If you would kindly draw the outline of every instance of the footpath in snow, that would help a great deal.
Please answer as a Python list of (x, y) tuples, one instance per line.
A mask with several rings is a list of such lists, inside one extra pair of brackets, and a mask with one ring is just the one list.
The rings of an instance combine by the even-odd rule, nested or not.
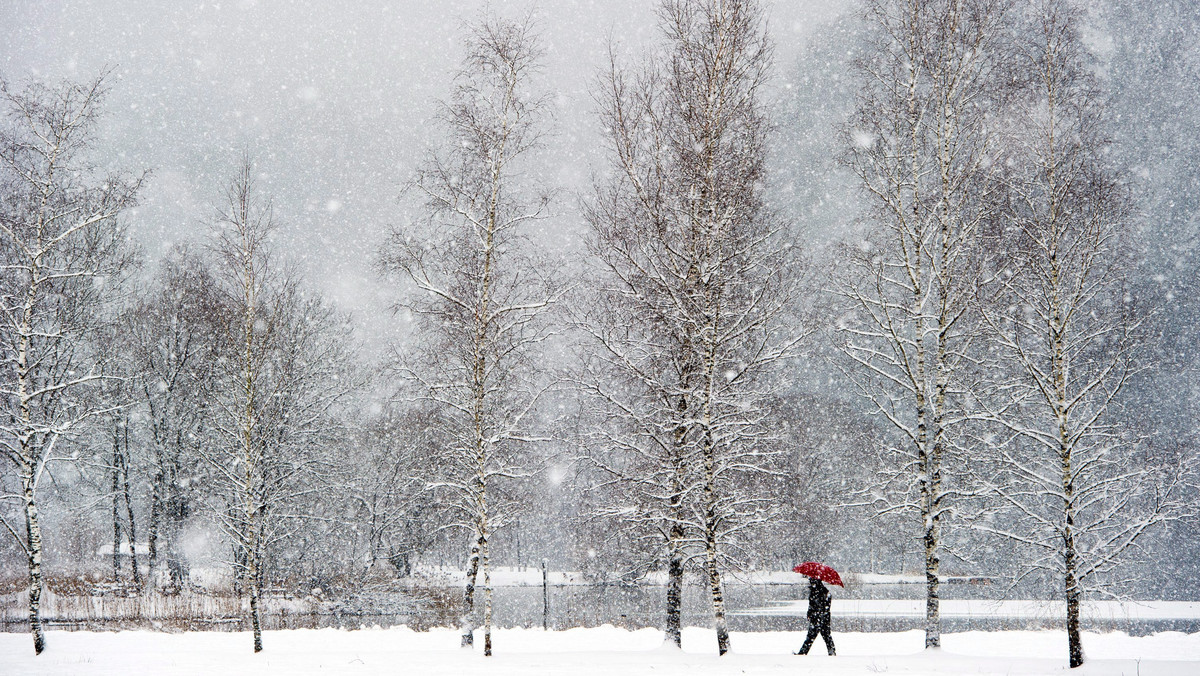
[[(940, 603), (940, 613), (943, 618), (959, 618), (1060, 619), (1065, 616), (1065, 602), (1045, 600), (994, 600), (942, 599)], [(1200, 602), (1160, 601), (1122, 601), (1097, 600), (1083, 602), (1082, 614), (1085, 620), (1200, 620)], [(924, 618), (926, 603), (924, 599), (836, 599), (833, 605), (833, 616), (840, 617)], [(772, 606), (736, 611), (743, 615), (786, 616), (804, 617), (807, 611), (807, 599), (776, 603)]]
[(661, 631), (650, 629), (631, 631), (607, 627), (546, 632), (536, 629), (504, 629), (494, 634), (495, 656), (485, 659), (480, 652), (458, 648), (458, 634), (449, 628), (417, 633), (405, 627), (348, 631), (331, 629), (264, 632), (265, 652), (253, 655), (248, 633), (199, 632), (176, 634), (148, 632), (48, 632), (48, 651), (35, 657), (28, 634), (0, 633), (0, 674), (99, 676), (208, 674), (257, 676), (311, 674), (458, 676), (462, 674), (603, 676), (645, 674), (660, 676), (715, 676), (719, 674), (867, 676), (890, 674), (937, 676), (983, 675), (1032, 676), (1055, 674), (1074, 676), (1194, 676), (1200, 673), (1200, 634), (1165, 633), (1135, 638), (1121, 633), (1084, 634), (1089, 663), (1079, 670), (1066, 668), (1065, 636), (1057, 631), (970, 632), (945, 635), (942, 651), (924, 652), (922, 632), (835, 634), (839, 656), (827, 657), (820, 642), (809, 657), (792, 656), (804, 636), (798, 632), (733, 633), (734, 653), (718, 658), (712, 631), (693, 628), (685, 630), (683, 653), (663, 646)]

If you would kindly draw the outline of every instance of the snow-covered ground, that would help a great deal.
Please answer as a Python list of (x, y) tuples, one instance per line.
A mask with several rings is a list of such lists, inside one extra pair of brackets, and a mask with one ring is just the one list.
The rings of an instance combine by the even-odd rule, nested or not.
[(537, 674), (592, 676), (651, 674), (658, 676), (704, 676), (720, 674), (826, 674), (832, 676), (893, 674), (941, 676), (980, 675), (1029, 676), (1051, 674), (1078, 676), (1194, 676), (1200, 673), (1200, 634), (1165, 633), (1135, 638), (1119, 633), (1084, 635), (1089, 663), (1077, 671), (1066, 668), (1064, 634), (1054, 631), (973, 632), (945, 635), (942, 651), (922, 652), (923, 633), (835, 633), (839, 656), (827, 657), (819, 641), (811, 656), (791, 656), (803, 637), (797, 632), (733, 633), (734, 653), (717, 658), (712, 631), (692, 628), (685, 631), (683, 653), (662, 647), (662, 632), (651, 629), (631, 631), (608, 627), (547, 632), (536, 629), (508, 629), (495, 632), (493, 658), (459, 648), (457, 633), (449, 628), (417, 633), (406, 628), (347, 631), (329, 629), (265, 632), (263, 654), (252, 654), (249, 634), (215, 632), (176, 634), (145, 632), (49, 632), (47, 653), (34, 657), (28, 634), (0, 634), (0, 674), (93, 676), (143, 674), (167, 675), (182, 674), (259, 675), (326, 674), (374, 675), (417, 674), (424, 676), (475, 674), (506, 676)]

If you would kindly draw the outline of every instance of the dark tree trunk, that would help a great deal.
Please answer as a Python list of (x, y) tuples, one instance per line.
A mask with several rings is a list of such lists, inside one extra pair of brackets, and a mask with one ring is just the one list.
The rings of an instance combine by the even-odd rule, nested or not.
[(938, 553), (938, 524), (931, 516), (930, 524), (926, 529), (924, 538), (925, 552), (926, 596), (926, 625), (925, 629), (926, 637), (925, 648), (940, 648), (940, 604), (939, 573), (940, 561)]
[(120, 517), (119, 468), (120, 451), (119, 444), (119, 435), (114, 425), (113, 434), (113, 451), (111, 471), (111, 486), (110, 491), (112, 499), (112, 506), (111, 510), (113, 530), (112, 569), (113, 583), (120, 583), (120, 564), (119, 559), (120, 553), (121, 531)]
[(1069, 655), (1069, 663), (1071, 668), (1083, 666), (1084, 660), (1081, 637), (1080, 616), (1080, 595), (1079, 590), (1073, 578), (1068, 578), (1067, 582), (1069, 586), (1067, 590), (1066, 608), (1067, 612), (1067, 628)]
[(128, 425), (127, 422), (124, 426), (124, 452), (119, 455), (119, 467), (121, 472), (123, 497), (126, 509), (132, 574), (134, 585), (140, 589), (142, 585), (142, 579), (140, 573), (136, 549), (137, 535), (135, 514), (132, 506), (128, 462), (127, 458), (129, 450), (128, 441)]
[(683, 586), (683, 575), (684, 569), (682, 548), (683, 526), (677, 523), (672, 526), (670, 534), (667, 590), (666, 591), (666, 625), (665, 630), (666, 640), (681, 648), (681, 609)]
[[(684, 582), (684, 560), (683, 541), (685, 533), (682, 520), (683, 516), (683, 496), (684, 490), (682, 474), (683, 457), (684, 453), (683, 448), (687, 432), (687, 426), (681, 424), (674, 429), (674, 445), (672, 449), (675, 475), (669, 509), (670, 515), (674, 520), (670, 527), (668, 537), (668, 576), (666, 596), (666, 614), (665, 639), (678, 648), (682, 648), (682, 597)], [(688, 406), (687, 398), (681, 396), (675, 408), (681, 420), (685, 417)], [(685, 383), (690, 377), (686, 371), (682, 376)]]
[(158, 544), (163, 508), (162, 489), (163, 475), (161, 469), (161, 458), (159, 458), (159, 467), (152, 478), (151, 499), (151, 505), (148, 528), (148, 570), (147, 574), (152, 588), (156, 582), (156, 568), (158, 564)]
[(244, 546), (235, 543), (233, 547), (234, 573), (234, 592), (239, 598), (246, 593), (247, 587), (246, 587), (248, 560)]
[(1074, 534), (1074, 505), (1073, 501), (1074, 487), (1070, 472), (1071, 466), (1069, 453), (1064, 446), (1063, 453), (1063, 464), (1066, 526), (1063, 544), (1064, 574), (1064, 586), (1066, 605), (1066, 625), (1068, 640), (1069, 664), (1072, 669), (1084, 664), (1080, 624), (1080, 610), (1081, 592), (1078, 575), (1078, 556)]
[(165, 555), (172, 588), (181, 589), (187, 584), (189, 572), (187, 561), (180, 549), (180, 536), (186, 520), (190, 514), (190, 508), (187, 496), (183, 494), (177, 482), (178, 468), (174, 467), (166, 486), (167, 496), (164, 525)]

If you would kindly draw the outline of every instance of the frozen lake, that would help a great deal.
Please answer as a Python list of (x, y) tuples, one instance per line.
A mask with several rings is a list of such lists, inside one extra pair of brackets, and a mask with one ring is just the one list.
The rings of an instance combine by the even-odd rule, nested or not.
[[(455, 625), (461, 588), (444, 584), (431, 589), (416, 589), (411, 597), (401, 593), (376, 593), (346, 602), (316, 602), (311, 599), (266, 598), (263, 622), (267, 629), (299, 629), (409, 626), (421, 628)], [(43, 609), (48, 625), (70, 630), (163, 627), (170, 629), (237, 631), (243, 627), (236, 600), (196, 595), (178, 611), (163, 607), (159, 601), (173, 601), (170, 597), (146, 600), (90, 597), (54, 599)], [(588, 584), (567, 574), (551, 574), (560, 582), (549, 587), (549, 626), (560, 629), (609, 625), (630, 629), (663, 626), (665, 587), (658, 585)], [(998, 599), (1001, 590), (990, 585), (960, 583), (943, 586), (942, 616), (944, 632), (1061, 628), (1064, 613), (1061, 602)], [(834, 589), (834, 631), (891, 632), (923, 628), (924, 600), (921, 584), (851, 584), (850, 590)], [(806, 584), (732, 582), (725, 589), (730, 629), (745, 632), (796, 631), (806, 627)], [(1140, 636), (1168, 630), (1200, 634), (1200, 601), (1157, 601), (1135, 602), (1090, 601), (1084, 608), (1084, 627), (1096, 631), (1121, 631)], [(538, 575), (501, 576), (494, 592), (494, 619), (496, 626), (538, 628), (543, 624), (543, 592)], [(710, 603), (703, 586), (693, 583), (686, 586), (683, 604), (684, 626), (711, 627)], [(0, 598), (4, 609), (3, 631), (25, 632), (27, 618), (21, 597), (10, 595)]]
[[(625, 587), (621, 586), (591, 587), (550, 587), (550, 619), (552, 627), (596, 626), (607, 624), (631, 628), (662, 626), (665, 588), (656, 586)], [(942, 601), (944, 631), (997, 630), (1058, 627), (1062, 622), (1061, 602), (994, 600), (995, 590), (955, 589), (955, 594), (972, 595), (973, 599), (949, 598)], [(834, 631), (901, 631), (923, 627), (923, 589), (915, 585), (871, 585), (855, 596), (868, 595), (875, 598), (845, 598), (840, 590), (834, 590), (833, 613)], [(791, 631), (807, 626), (805, 597), (807, 585), (729, 585), (724, 588), (731, 630), (748, 632)], [(1200, 602), (1168, 602), (1158, 601), (1142, 603), (1099, 602), (1085, 606), (1085, 626), (1096, 631), (1120, 630), (1141, 636), (1161, 631), (1200, 632)], [(541, 626), (542, 589), (525, 587), (500, 587), (496, 589), (496, 619), (503, 626)], [(694, 585), (686, 590), (683, 607), (685, 626), (711, 626), (711, 606), (704, 590)]]

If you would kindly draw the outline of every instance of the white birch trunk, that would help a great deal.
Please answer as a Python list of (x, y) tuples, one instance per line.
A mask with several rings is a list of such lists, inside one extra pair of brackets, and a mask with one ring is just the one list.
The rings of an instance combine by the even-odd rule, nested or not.
[(906, 512), (919, 519), (926, 593), (925, 647), (940, 647), (940, 574), (945, 522), (956, 489), (947, 482), (964, 472), (962, 457), (952, 455), (959, 424), (971, 415), (953, 395), (960, 386), (974, 331), (973, 289), (980, 273), (977, 264), (979, 227), (993, 210), (989, 197), (996, 151), (984, 118), (993, 84), (987, 79), (989, 62), (998, 57), (999, 32), (1006, 9), (1004, 0), (966, 7), (961, 0), (867, 0), (863, 11), (872, 32), (872, 56), (861, 63), (862, 99), (851, 131), (851, 165), (870, 197), (879, 233), (870, 237), (870, 247), (853, 253), (863, 278), (847, 282), (843, 292), (856, 314), (844, 331), (844, 351), (861, 370), (855, 379), (863, 394), (898, 432), (900, 443), (892, 448), (878, 484), (864, 490), (880, 515)]
[(36, 654), (40, 654), (45, 648), (45, 638), (41, 618), (41, 596), (44, 586), (41, 567), (43, 554), (43, 548), (39, 515), (35, 500), (33, 469), (22, 467), (22, 490), (26, 531), (26, 543), (29, 578), (28, 594), (29, 598), (28, 604), (30, 629)]
[(987, 365), (994, 375), (988, 402), (996, 455), (994, 476), (985, 481), (1000, 515), (983, 528), (1026, 548), (1030, 569), (1043, 570), (1059, 578), (1066, 608), (1067, 655), (1071, 668), (1084, 664), (1079, 610), (1089, 584), (1115, 568), (1143, 534), (1187, 511), (1180, 490), (1182, 469), (1139, 457), (1137, 443), (1108, 412), (1138, 367), (1141, 320), (1125, 297), (1124, 265), (1130, 257), (1129, 202), (1122, 179), (1106, 158), (1110, 141), (1103, 123), (1103, 97), (1092, 74), (1094, 65), (1080, 35), (1085, 13), (1071, 1), (1047, 0), (1027, 10), (1014, 52), (1032, 77), (1016, 99), (1022, 102), (1011, 118), (1005, 215), (1009, 232), (997, 242), (1007, 247), (1010, 259), (996, 290), (997, 302), (984, 312), (998, 359)]
[(483, 576), (484, 608), (483, 610), (484, 656), (489, 658), (492, 654), (492, 631), (493, 609), (493, 592), (490, 575), (490, 561), (487, 535), (485, 526), (485, 535), (482, 539), (481, 556), (481, 561)]
[(398, 228), (384, 251), (383, 269), (397, 272), (420, 291), (400, 303), (418, 317), (419, 338), (406, 348), (399, 370), (414, 407), (425, 407), (436, 420), (442, 448), (425, 484), (448, 514), (448, 524), (469, 534), (469, 553), (460, 619), (462, 647), (473, 646), (478, 591), (481, 582), (485, 655), (491, 655), (492, 593), (490, 583), (490, 544), (514, 503), (496, 496), (532, 471), (522, 447), (543, 440), (524, 428), (544, 389), (528, 360), (535, 345), (546, 339), (548, 329), (539, 317), (561, 293), (531, 249), (525, 226), (543, 218), (548, 198), (523, 196), (523, 155), (538, 145), (541, 102), (527, 90), (540, 53), (530, 25), (489, 17), (473, 26), (454, 91), (440, 118), (447, 133), (446, 143), (419, 168), (410, 188), (423, 199), (427, 221)]
[[(73, 461), (56, 449), (61, 439), (112, 410), (88, 393), (103, 377), (103, 366), (110, 356), (90, 342), (96, 339), (113, 289), (117, 289), (125, 263), (125, 233), (118, 217), (134, 200), (140, 183), (115, 176), (98, 177), (85, 156), (103, 92), (101, 79), (84, 84), (67, 82), (51, 87), (36, 82), (22, 90), (0, 86), (0, 111), (12, 124), (6, 127), (0, 150), (4, 163), (5, 215), (0, 221), (0, 239), (5, 283), (0, 295), (0, 387), (8, 393), (0, 420), (0, 457), (11, 465), (25, 524), (23, 538), (16, 527), (4, 522), (26, 553), (30, 583), (29, 604), (30, 627), (36, 653), (43, 652), (46, 643), (41, 620), (44, 545), (37, 494), (40, 477), (51, 463)], [(111, 285), (94, 283), (107, 275)]]
[(473, 619), (477, 577), (479, 572), (483, 541), (483, 536), (479, 535), (472, 538), (472, 544), (468, 559), (462, 610), (460, 617), (461, 647), (469, 648), (473, 645), (474, 631)]

